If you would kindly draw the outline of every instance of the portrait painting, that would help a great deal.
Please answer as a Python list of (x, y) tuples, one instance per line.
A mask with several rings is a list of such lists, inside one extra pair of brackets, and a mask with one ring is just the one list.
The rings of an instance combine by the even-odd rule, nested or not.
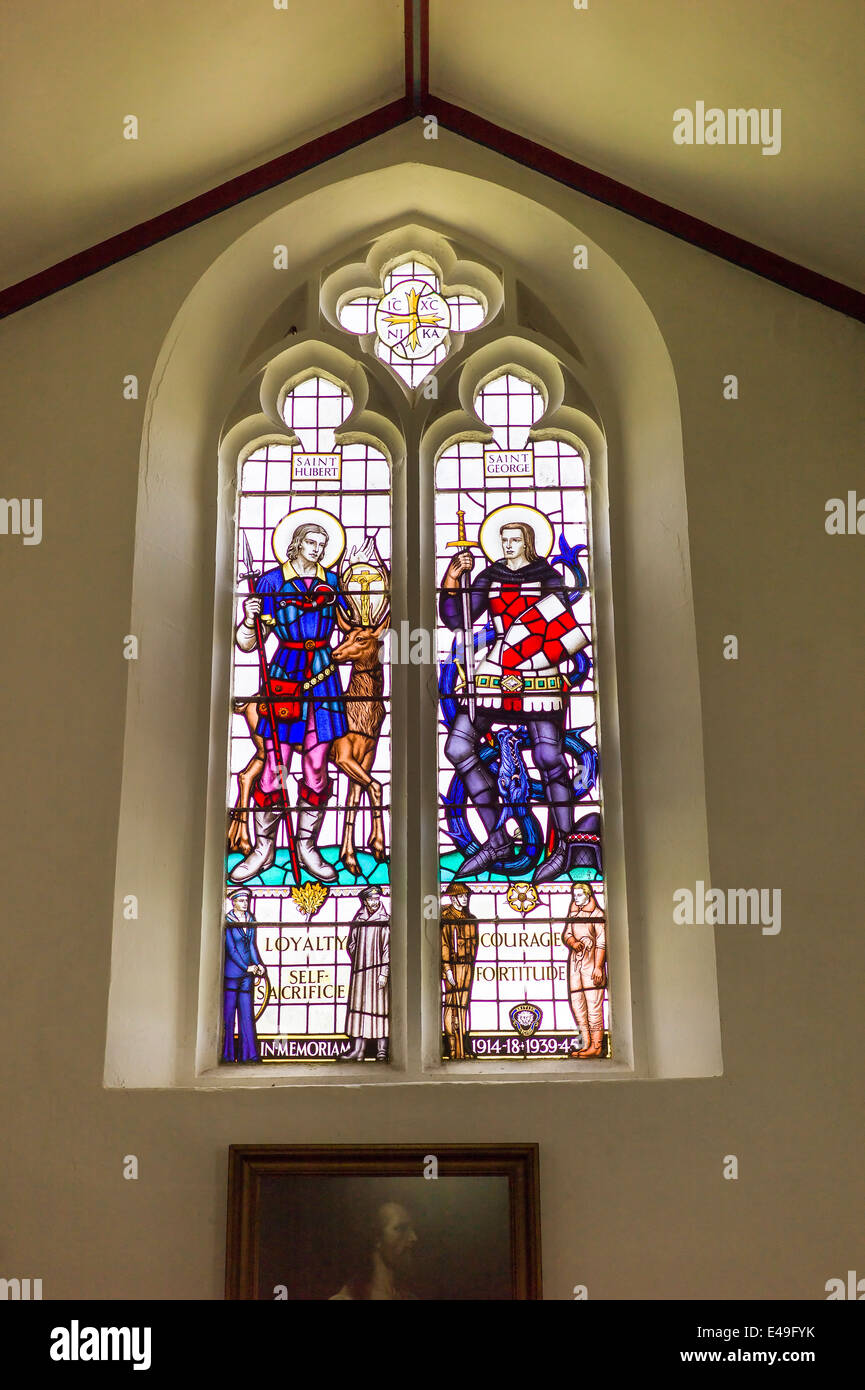
[(387, 1146), (234, 1146), (230, 1149), (226, 1278), (226, 1298), (243, 1300), (396, 1301), (441, 1300), (500, 1301), (535, 1299), (541, 1297), (537, 1145), (465, 1145)]

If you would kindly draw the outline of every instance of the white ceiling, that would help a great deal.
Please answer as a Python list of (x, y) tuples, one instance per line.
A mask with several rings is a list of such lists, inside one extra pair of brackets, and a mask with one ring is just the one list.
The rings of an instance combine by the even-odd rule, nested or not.
[[(302, 143), (401, 96), (404, 90), (403, 3), (393, 0), (288, 0), (289, 10), (275, 10), (271, 0), (64, 0), (59, 4), (14, 0), (4, 6), (0, 66), (0, 175), (3, 191), (0, 231), (0, 284), (12, 283), (172, 207)], [(127, 113), (139, 116), (140, 139), (123, 140), (122, 123)]]
[[(570, 0), (431, 0), (431, 91), (683, 210), (833, 277), (865, 289), (865, 81), (865, 4), (855, 0), (588, 0), (588, 10), (575, 10)], [(51, 6), (20, 1), (5, 8), (0, 97), (3, 126), (0, 284), (17, 281), (400, 96), (403, 89), (403, 0), (288, 0), (288, 10), (274, 10), (272, 0), (70, 0)], [(707, 106), (782, 108), (782, 149), (772, 158), (749, 146), (676, 146), (671, 138), (675, 108)], [(139, 117), (139, 141), (122, 139), (123, 116)]]

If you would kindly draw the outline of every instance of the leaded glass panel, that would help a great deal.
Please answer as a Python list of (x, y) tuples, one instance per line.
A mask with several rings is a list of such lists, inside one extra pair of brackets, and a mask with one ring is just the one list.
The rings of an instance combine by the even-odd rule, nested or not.
[(311, 376), (286, 395), (283, 420), (300, 442), (262, 445), (241, 463), (238, 485), (224, 967), (223, 1062), (388, 1060), (390, 951), (388, 847), (390, 834), (390, 688), (380, 644), (390, 609), (391, 547), (390, 468), (386, 454), (369, 442), (335, 443), (335, 432), (351, 412), (351, 399), (342, 386), (322, 376)]
[(443, 1055), (444, 1059), (595, 1058), (609, 1055), (609, 1006), (606, 969), (606, 906), (601, 837), (601, 793), (595, 674), (590, 522), (585, 461), (577, 447), (561, 439), (530, 437), (547, 404), (537, 386), (511, 373), (502, 373), (479, 390), (474, 406), (494, 441), (457, 440), (440, 454), (436, 466), (436, 535), (440, 663), (438, 743)]

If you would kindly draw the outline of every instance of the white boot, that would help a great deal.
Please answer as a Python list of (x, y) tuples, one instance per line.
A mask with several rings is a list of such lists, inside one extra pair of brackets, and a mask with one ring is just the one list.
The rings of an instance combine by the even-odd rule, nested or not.
[(299, 862), (307, 872), (321, 882), (333, 883), (338, 877), (337, 871), (321, 857), (317, 847), (317, 839), (324, 816), (324, 806), (316, 807), (302, 801), (298, 803), (297, 816), (296, 845)]
[(274, 862), (276, 850), (276, 839), (282, 815), (281, 809), (267, 808), (253, 811), (253, 819), (255, 834), (255, 844), (249, 855), (235, 867), (228, 877), (232, 883), (242, 883), (266, 871)]

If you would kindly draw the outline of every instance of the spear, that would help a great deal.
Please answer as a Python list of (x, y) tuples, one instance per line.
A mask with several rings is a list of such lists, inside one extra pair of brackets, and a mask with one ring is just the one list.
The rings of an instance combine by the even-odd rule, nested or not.
[[(296, 848), (290, 813), (290, 806), (285, 778), (285, 768), (282, 762), (280, 745), (277, 733), (276, 702), (272, 694), (265, 650), (265, 642), (260, 615), (256, 614), (254, 620), (262, 686), (265, 696), (265, 705), (268, 711), (271, 731), (270, 738), (275, 764), (278, 770), (283, 806), (287, 843), (292, 871), (296, 884), (301, 881)], [(255, 596), (255, 583), (258, 577), (248, 539), (244, 532), (243, 537), (247, 584), (251, 596)]]

